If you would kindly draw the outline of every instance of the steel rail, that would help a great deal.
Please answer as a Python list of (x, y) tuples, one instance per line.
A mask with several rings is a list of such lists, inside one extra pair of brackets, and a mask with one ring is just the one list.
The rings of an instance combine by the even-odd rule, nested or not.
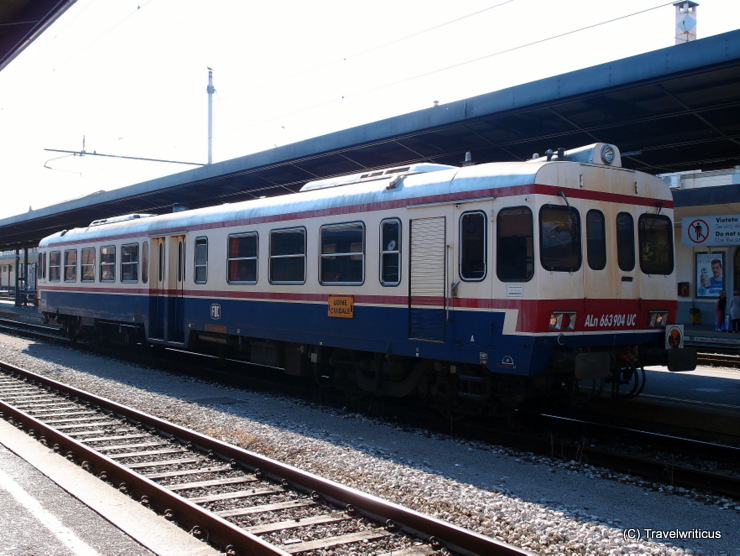
[(715, 351), (699, 352), (697, 363), (712, 366), (719, 366), (740, 369), (740, 354), (737, 353), (737, 347), (733, 353), (719, 353)]
[[(333, 504), (352, 509), (374, 521), (384, 522), (414, 536), (461, 554), (480, 555), (522, 555), (528, 552), (492, 538), (473, 532), (301, 470), (294, 467), (209, 437), (162, 419), (144, 413), (4, 362), (0, 362), (0, 368), (29, 379), (82, 401), (88, 402), (143, 426), (150, 427), (205, 452), (210, 452), (278, 482), (286, 482), (292, 487), (305, 492), (314, 492)], [(103, 473), (122, 490), (139, 493), (147, 499), (149, 504), (163, 513), (171, 512), (178, 523), (185, 523), (189, 529), (198, 532), (208, 532), (209, 541), (227, 549), (234, 542), (222, 539), (240, 538), (251, 554), (288, 554), (283, 551), (240, 529), (224, 519), (209, 513), (205, 515), (200, 507), (124, 467), (113, 460), (79, 443), (63, 433), (51, 429), (25, 412), (13, 408), (0, 400), (0, 408), (37, 435), (41, 434), (69, 459), (81, 462)]]
[[(240, 546), (250, 554), (261, 556), (287, 555), (287, 553), (210, 512), (206, 512), (191, 502), (79, 442), (0, 399), (0, 410), (13, 424), (20, 424), (55, 451), (78, 463), (86, 470), (93, 471), (102, 479), (116, 485), (119, 490), (128, 494), (138, 494), (141, 501), (165, 515), (167, 519), (177, 522), (196, 536), (207, 531), (209, 543), (228, 551), (237, 538)], [(0, 361), (0, 367), (76, 397), (105, 406), (115, 412), (108, 404), (119, 405), (16, 367)]]
[[(595, 445), (589, 442), (558, 439), (560, 449), (567, 447), (590, 464), (602, 466), (685, 487), (707, 489), (716, 494), (740, 498), (740, 477), (692, 467), (684, 463), (648, 457), (642, 453), (627, 453), (623, 450)], [(740, 447), (638, 429), (633, 427), (593, 422), (575, 418), (549, 414), (541, 414), (542, 418), (565, 423), (572, 428), (580, 428), (582, 432), (591, 432), (597, 434), (622, 434), (635, 439), (635, 445), (655, 444), (664, 449), (676, 450), (685, 453), (688, 449), (705, 457), (713, 457), (728, 461), (737, 461), (740, 456)]]

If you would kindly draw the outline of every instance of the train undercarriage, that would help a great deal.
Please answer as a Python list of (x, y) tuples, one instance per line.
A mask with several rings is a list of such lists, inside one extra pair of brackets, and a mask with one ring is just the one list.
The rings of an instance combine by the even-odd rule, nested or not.
[[(629, 398), (639, 395), (645, 385), (645, 364), (666, 364), (665, 351), (627, 346), (588, 350), (559, 348), (552, 351), (546, 372), (533, 377), (493, 373), (483, 365), (466, 364), (430, 360), (391, 354), (375, 353), (206, 332), (193, 331), (185, 348), (193, 351), (213, 354), (225, 359), (232, 358), (282, 370), (286, 375), (312, 379), (319, 388), (337, 390), (354, 399), (363, 396), (418, 399), (426, 405), (457, 414), (486, 413), (548, 403), (570, 403), (604, 395), (620, 398)], [(47, 320), (60, 323), (66, 336), (74, 341), (82, 340), (97, 344), (132, 345), (157, 344), (147, 340), (143, 325), (82, 318), (68, 315), (46, 314)]]

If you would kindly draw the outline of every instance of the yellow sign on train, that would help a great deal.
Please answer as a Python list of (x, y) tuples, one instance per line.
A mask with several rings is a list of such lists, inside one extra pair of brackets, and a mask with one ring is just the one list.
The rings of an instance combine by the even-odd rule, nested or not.
[(328, 301), (328, 316), (336, 318), (354, 318), (354, 301), (352, 296), (329, 296)]

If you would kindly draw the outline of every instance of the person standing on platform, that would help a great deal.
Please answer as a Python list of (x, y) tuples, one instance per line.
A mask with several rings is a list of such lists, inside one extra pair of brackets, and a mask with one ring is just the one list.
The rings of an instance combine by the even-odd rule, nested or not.
[(730, 306), (729, 311), (731, 322), (731, 331), (734, 333), (740, 333), (740, 291), (736, 290), (730, 302)]
[(727, 303), (726, 292), (725, 290), (721, 290), (718, 298), (716, 302), (716, 310), (717, 316), (716, 327), (716, 331), (722, 331), (724, 324), (726, 307)]

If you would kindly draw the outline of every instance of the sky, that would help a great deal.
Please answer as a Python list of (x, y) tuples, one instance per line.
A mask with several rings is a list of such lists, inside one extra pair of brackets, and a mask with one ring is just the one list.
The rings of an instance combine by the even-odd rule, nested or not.
[[(670, 46), (675, 45), (675, 6), (659, 0), (375, 0), (371, 2), (332, 0), (258, 2), (238, 0), (79, 0), (0, 73), (0, 220), (103, 190), (110, 190), (195, 168), (187, 164), (140, 161), (114, 157), (136, 157), (200, 164), (208, 161), (208, 71), (213, 70), (213, 162), (223, 161), (359, 125)], [(702, 0), (697, 10), (699, 39), (734, 30), (740, 26), (740, 3), (736, 0)], [(81, 152), (85, 155), (54, 152), (46, 149)]]

